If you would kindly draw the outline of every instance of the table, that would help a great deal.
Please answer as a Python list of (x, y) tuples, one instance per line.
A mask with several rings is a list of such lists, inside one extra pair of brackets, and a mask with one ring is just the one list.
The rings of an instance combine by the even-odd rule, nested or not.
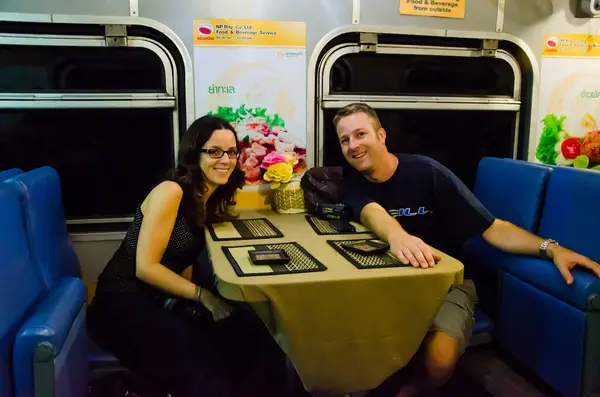
[[(318, 235), (305, 219), (305, 214), (284, 215), (268, 210), (240, 210), (240, 219), (266, 218), (283, 233), (283, 238), (260, 240), (215, 241), (207, 230), (207, 244), (216, 277), (218, 291), (226, 298), (250, 303), (268, 327), (277, 342), (293, 363), (306, 389), (314, 395), (330, 395), (351, 393), (373, 389), (389, 376), (406, 365), (418, 348), (451, 286), (463, 282), (463, 265), (455, 259), (435, 249), (442, 259), (433, 269), (417, 269), (409, 266), (377, 269), (358, 269), (329, 245), (326, 241), (375, 237), (369, 233), (348, 235)], [(325, 271), (307, 273), (241, 277), (237, 275), (222, 248), (258, 244), (278, 243), (297, 242), (326, 267)]]

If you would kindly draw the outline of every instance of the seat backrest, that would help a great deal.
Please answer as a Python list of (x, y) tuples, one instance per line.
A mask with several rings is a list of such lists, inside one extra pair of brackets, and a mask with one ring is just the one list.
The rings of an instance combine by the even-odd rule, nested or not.
[(27, 235), (33, 262), (40, 269), (44, 282), (49, 289), (56, 285), (59, 279), (65, 276), (81, 277), (81, 270), (79, 262), (71, 243), (66, 224), (63, 207), (59, 174), (52, 167), (44, 166), (13, 177), (4, 183), (20, 193), (22, 197)]
[(16, 168), (11, 168), (13, 169), (3, 170), (5, 171), (0, 171), (0, 182), (1, 182), (8, 179), (20, 174), (24, 172), (20, 169)]
[(548, 183), (538, 234), (542, 237), (555, 239), (562, 245), (589, 257), (596, 261), (600, 261), (600, 241), (598, 237), (597, 230), (599, 224), (600, 182), (600, 172), (591, 170), (578, 169), (562, 167), (555, 167)]
[(531, 163), (519, 160), (494, 158), (485, 157), (481, 160), (478, 167), (474, 193), (486, 208), (496, 217), (510, 222), (528, 231), (535, 232), (538, 225), (544, 194), (548, 179), (552, 171), (551, 167)]
[(38, 269), (32, 264), (25, 231), (23, 215), (21, 208), (21, 199), (15, 191), (10, 189), (4, 183), (0, 183), (0, 326), (0, 396), (13, 396), (12, 352), (14, 340), (17, 331), (34, 309), (38, 300), (42, 298), (46, 291)]

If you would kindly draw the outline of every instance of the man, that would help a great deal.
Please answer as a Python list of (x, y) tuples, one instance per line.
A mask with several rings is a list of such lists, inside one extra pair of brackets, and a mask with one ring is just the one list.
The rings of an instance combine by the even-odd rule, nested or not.
[[(479, 235), (490, 244), (506, 252), (528, 255), (541, 255), (553, 261), (568, 284), (574, 282), (570, 270), (577, 265), (592, 269), (600, 278), (600, 265), (593, 261), (560, 245), (552, 240), (544, 240), (508, 222), (495, 218), (451, 171), (432, 159), (417, 155), (389, 153), (386, 146), (386, 132), (382, 127), (375, 111), (366, 104), (350, 104), (336, 113), (334, 123), (344, 157), (354, 170), (345, 176), (341, 192), (342, 201), (351, 207), (356, 218), (382, 239), (389, 243), (391, 252), (404, 263), (421, 268), (433, 267), (440, 258), (432, 251), (431, 246), (456, 257), (461, 246), (467, 239)], [(464, 351), (471, 332), (476, 295), (472, 281), (466, 280), (461, 286), (451, 289), (421, 347), (423, 359), (418, 373), (424, 377), (421, 381), (403, 388), (398, 396), (413, 396), (425, 390), (424, 386), (433, 389), (443, 385), (450, 376), (459, 357)]]

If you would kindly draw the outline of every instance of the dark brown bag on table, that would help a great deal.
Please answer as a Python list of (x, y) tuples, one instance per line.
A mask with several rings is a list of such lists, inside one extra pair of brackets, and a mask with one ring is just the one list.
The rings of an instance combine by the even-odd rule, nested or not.
[(303, 188), (306, 207), (310, 213), (315, 213), (316, 205), (318, 203), (338, 204), (340, 201), (339, 190), (343, 176), (343, 167), (314, 167), (306, 172), (301, 179), (301, 187)]

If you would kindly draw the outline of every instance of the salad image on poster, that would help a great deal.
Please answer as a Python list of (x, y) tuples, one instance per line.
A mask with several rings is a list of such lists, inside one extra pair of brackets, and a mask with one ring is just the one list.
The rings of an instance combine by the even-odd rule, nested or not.
[(217, 116), (231, 123), (236, 130), (241, 151), (239, 159), (240, 167), (245, 173), (246, 185), (257, 185), (266, 183), (264, 175), (268, 167), (278, 160), (284, 159), (286, 163), (292, 166), (294, 176), (300, 176), (306, 171), (306, 149), (304, 143), (287, 130), (285, 120), (278, 114), (269, 114), (266, 108), (247, 108), (245, 104), (238, 108), (220, 106), (214, 111), (210, 111), (209, 115)]
[(541, 75), (539, 99), (537, 140), (531, 154), (535, 156), (536, 161), (544, 164), (600, 171), (600, 47), (592, 44), (600, 42), (600, 36), (593, 36), (577, 34), (558, 34), (556, 35), (546, 35), (541, 65)]
[(552, 113), (547, 115), (543, 120), (543, 128), (539, 143), (536, 149), (536, 158), (541, 162), (545, 164), (563, 166), (572, 166), (576, 168), (589, 168), (600, 171), (600, 131), (594, 117), (589, 114), (584, 115), (580, 121), (580, 126), (588, 131), (582, 136), (573, 135), (565, 126), (565, 122), (568, 116), (563, 115), (559, 116)]
[(245, 205), (261, 205), (266, 203), (268, 189), (275, 189), (284, 183), (286, 187), (294, 186), (307, 167), (306, 150), (307, 133), (306, 120), (306, 26), (305, 22), (285, 21), (212, 19), (194, 21), (194, 78), (196, 115), (208, 114), (219, 117), (232, 124), (236, 131), (240, 148), (239, 164), (245, 175), (245, 186), (239, 194), (244, 197)]

